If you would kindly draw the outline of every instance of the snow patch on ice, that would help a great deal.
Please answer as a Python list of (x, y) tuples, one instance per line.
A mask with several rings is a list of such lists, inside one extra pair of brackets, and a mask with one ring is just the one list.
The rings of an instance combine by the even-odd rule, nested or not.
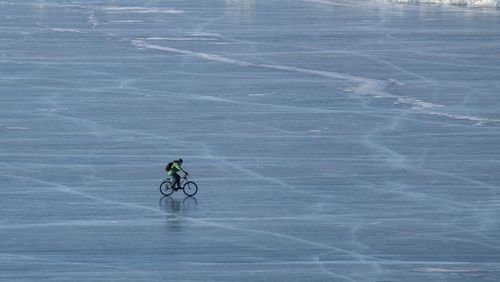
[(211, 37), (220, 37), (220, 35), (216, 33), (199, 32), (191, 32), (193, 33), (189, 33), (189, 35), (194, 36)]
[(353, 6), (346, 3), (339, 3), (338, 1), (332, 0), (304, 0), (307, 2), (322, 4), (338, 6)]
[(27, 130), (30, 128), (24, 127), (6, 127), (6, 129), (15, 130)]
[(255, 97), (264, 97), (269, 96), (275, 93), (276, 92), (272, 92), (270, 93), (252, 93), (248, 94), (248, 96)]
[(213, 41), (217, 39), (212, 38), (193, 37), (149, 37), (151, 38), (147, 38), (147, 40), (156, 41)]
[(94, 13), (91, 13), (88, 18), (88, 19), (92, 26), (92, 28), (95, 28), (99, 26), (100, 24), (99, 20), (97, 18)]
[(478, 268), (464, 269), (466, 268), (451, 268), (453, 269), (447, 268), (432, 267), (429, 267), (425, 268), (418, 268), (414, 270), (420, 272), (439, 273), (457, 273), (472, 272), (476, 272), (485, 271)]
[(415, 3), (443, 5), (457, 5), (471, 7), (476, 7), (493, 8), (500, 7), (500, 1), (498, 0), (385, 0), (387, 1), (401, 3)]
[(127, 13), (148, 14), (181, 14), (185, 12), (181, 10), (180, 10), (165, 8), (156, 8), (136, 7), (106, 7), (101, 9), (104, 11), (110, 13)]
[(59, 32), (69, 32), (78, 33), (82, 33), (82, 31), (74, 29), (62, 28), (51, 28), (52, 31)]
[(38, 108), (35, 110), (39, 111), (50, 112), (65, 111), (69, 109), (70, 108)]
[(112, 20), (114, 21), (110, 21), (110, 23), (142, 23), (145, 21), (139, 20)]
[(396, 79), (389, 79), (390, 82), (395, 85), (400, 86), (406, 86), (406, 84)]

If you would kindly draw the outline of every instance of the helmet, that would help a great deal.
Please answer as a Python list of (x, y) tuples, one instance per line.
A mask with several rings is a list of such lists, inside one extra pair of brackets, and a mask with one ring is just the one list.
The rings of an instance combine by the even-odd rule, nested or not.
[(183, 162), (182, 158), (179, 158), (178, 162), (180, 163), (184, 163)]

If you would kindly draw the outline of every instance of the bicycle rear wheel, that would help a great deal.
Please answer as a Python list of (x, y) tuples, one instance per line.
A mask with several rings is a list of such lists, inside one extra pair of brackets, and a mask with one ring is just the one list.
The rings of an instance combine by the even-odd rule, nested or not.
[(183, 185), (183, 190), (186, 195), (192, 197), (190, 196), (194, 196), (197, 193), (198, 189), (197, 184), (195, 182), (189, 181)]
[(163, 195), (167, 196), (171, 195), (174, 191), (171, 187), (171, 182), (168, 180), (166, 180), (162, 182), (160, 186), (160, 191)]

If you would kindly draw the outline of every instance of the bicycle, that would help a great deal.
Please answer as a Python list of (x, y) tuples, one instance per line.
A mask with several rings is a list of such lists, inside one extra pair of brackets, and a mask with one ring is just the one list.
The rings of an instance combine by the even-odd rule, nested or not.
[(190, 197), (195, 195), (198, 191), (198, 187), (196, 183), (188, 180), (188, 176), (184, 175), (181, 179), (178, 187), (174, 188), (172, 188), (173, 184), (173, 178), (169, 177), (165, 179), (164, 180), (160, 185), (160, 191), (163, 195), (168, 196), (172, 194), (175, 191), (182, 189), (185, 194)]

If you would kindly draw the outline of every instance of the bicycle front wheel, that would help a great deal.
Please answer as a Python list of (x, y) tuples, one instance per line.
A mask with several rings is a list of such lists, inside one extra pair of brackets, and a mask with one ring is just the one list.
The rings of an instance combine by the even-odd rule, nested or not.
[(160, 191), (163, 195), (167, 196), (171, 195), (174, 191), (171, 187), (171, 182), (168, 180), (164, 181), (163, 181), (160, 186)]
[(183, 185), (183, 190), (186, 195), (192, 197), (190, 196), (194, 196), (197, 193), (198, 189), (197, 184), (195, 182), (189, 181)]

